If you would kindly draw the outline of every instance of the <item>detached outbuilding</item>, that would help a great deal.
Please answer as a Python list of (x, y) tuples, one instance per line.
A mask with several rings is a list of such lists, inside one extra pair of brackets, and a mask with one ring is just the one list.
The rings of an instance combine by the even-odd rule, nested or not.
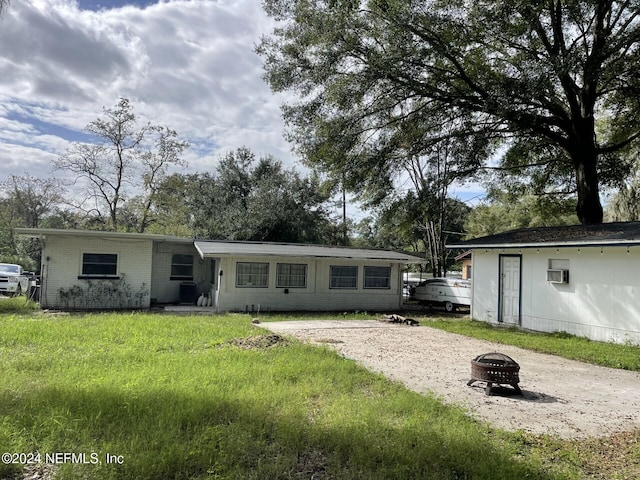
[(41, 284), (40, 301), (42, 308), (80, 309), (147, 308), (152, 305), (202, 305), (215, 311), (284, 311), (291, 310), (330, 311), (353, 310), (398, 310), (402, 305), (402, 272), (405, 264), (425, 262), (421, 257), (390, 250), (276, 243), (198, 240), (159, 235), (78, 230), (38, 229), (15, 229), (18, 234), (40, 239), (42, 247)]
[(585, 226), (526, 228), (448, 245), (448, 247), (473, 251), (473, 271), (471, 316), (476, 320), (517, 326), (543, 332), (564, 332), (600, 341), (640, 343), (640, 222), (628, 222)]

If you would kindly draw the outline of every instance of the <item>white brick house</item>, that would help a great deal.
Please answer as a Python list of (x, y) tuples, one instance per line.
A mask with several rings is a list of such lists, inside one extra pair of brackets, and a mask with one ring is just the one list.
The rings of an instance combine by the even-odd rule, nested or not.
[(95, 231), (16, 228), (19, 235), (40, 238), (42, 246), (41, 285), (40, 301), (43, 308), (75, 309), (110, 308), (146, 308), (154, 304), (195, 304), (203, 294), (210, 298), (210, 308), (217, 311), (356, 310), (396, 310), (402, 306), (402, 272), (404, 264), (424, 262), (420, 257), (388, 250), (290, 244), (196, 240), (158, 235)]

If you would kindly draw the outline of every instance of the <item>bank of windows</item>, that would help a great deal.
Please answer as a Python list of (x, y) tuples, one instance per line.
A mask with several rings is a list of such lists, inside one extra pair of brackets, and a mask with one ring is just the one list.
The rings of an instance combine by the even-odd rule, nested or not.
[[(335, 289), (358, 289), (358, 266), (331, 266), (330, 279), (330, 288)], [(391, 289), (391, 267), (369, 266), (363, 266), (363, 289)]]
[[(236, 266), (236, 287), (265, 288), (269, 287), (269, 263), (238, 262)], [(276, 288), (307, 288), (307, 274), (308, 266), (304, 264), (277, 263), (276, 268)], [(358, 289), (359, 266), (330, 266), (330, 289)], [(391, 267), (365, 266), (363, 270), (363, 289), (391, 289)]]
[(118, 269), (118, 254), (90, 253), (83, 253), (82, 260), (82, 266), (81, 277), (100, 278), (116, 278)]
[(189, 281), (193, 280), (193, 272), (194, 268), (193, 263), (194, 254), (173, 254), (172, 257), (170, 280), (178, 280)]

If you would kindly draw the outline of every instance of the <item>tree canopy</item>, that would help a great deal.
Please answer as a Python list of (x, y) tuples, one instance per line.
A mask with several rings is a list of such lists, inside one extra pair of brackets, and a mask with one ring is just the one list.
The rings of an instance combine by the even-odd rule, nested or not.
[(583, 224), (601, 223), (604, 217), (600, 197), (601, 187), (618, 183), (628, 175), (630, 166), (623, 153), (639, 140), (640, 126), (636, 120), (640, 98), (640, 17), (640, 2), (603, 0), (530, 2), (525, 0), (502, 1), (332, 0), (313, 2), (300, 0), (263, 0), (265, 11), (280, 22), (272, 35), (263, 38), (257, 50), (265, 60), (265, 77), (273, 90), (294, 92), (300, 98), (283, 107), (289, 138), (310, 164), (347, 176), (353, 190), (386, 182), (402, 158), (420, 156), (445, 138), (461, 144), (454, 169), (459, 177), (474, 176), (485, 167), (534, 175), (541, 193), (577, 194), (576, 213)]
[(529, 227), (537, 227), (571, 225), (576, 223), (575, 206), (575, 201), (549, 196), (515, 195), (506, 191), (492, 191), (485, 203), (475, 206), (469, 213), (464, 223), (465, 238), (470, 239), (499, 233), (510, 230)]
[(39, 264), (39, 245), (35, 241), (17, 238), (13, 229), (17, 227), (30, 227), (34, 228), (50, 226), (49, 219), (56, 215), (64, 200), (64, 189), (58, 179), (41, 179), (25, 174), (21, 176), (12, 175), (5, 181), (0, 182), (0, 261), (19, 263), (29, 269), (36, 269)]
[(327, 196), (322, 193), (317, 182), (312, 178), (301, 177), (295, 170), (286, 170), (281, 162), (270, 156), (258, 158), (247, 147), (241, 147), (222, 156), (213, 173), (203, 173), (188, 175), (175, 174), (168, 178), (160, 190), (160, 204), (171, 210), (177, 202), (186, 205), (187, 217), (192, 232), (198, 236), (213, 239), (314, 243), (335, 243), (338, 236), (338, 227), (332, 223), (324, 206)]

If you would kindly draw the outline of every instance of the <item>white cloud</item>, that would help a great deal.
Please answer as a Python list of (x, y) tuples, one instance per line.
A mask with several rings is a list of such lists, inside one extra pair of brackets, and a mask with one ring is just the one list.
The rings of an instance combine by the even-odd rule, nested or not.
[(12, 2), (0, 23), (0, 115), (0, 176), (24, 173), (24, 166), (45, 170), (53, 158), (65, 151), (76, 132), (81, 132), (88, 123), (102, 114), (103, 107), (112, 108), (121, 96), (129, 98), (141, 120), (168, 126), (195, 147), (186, 154), (194, 170), (209, 169), (219, 155), (244, 144), (259, 155), (272, 154), (289, 164), (295, 162), (282, 135), (283, 127), (279, 109), (280, 99), (272, 94), (262, 80), (261, 60), (253, 50), (261, 35), (269, 32), (272, 25), (261, 9), (259, 0), (216, 1), (212, 0), (168, 0), (143, 8), (132, 5), (100, 11), (82, 10), (75, 0), (22, 0)]

